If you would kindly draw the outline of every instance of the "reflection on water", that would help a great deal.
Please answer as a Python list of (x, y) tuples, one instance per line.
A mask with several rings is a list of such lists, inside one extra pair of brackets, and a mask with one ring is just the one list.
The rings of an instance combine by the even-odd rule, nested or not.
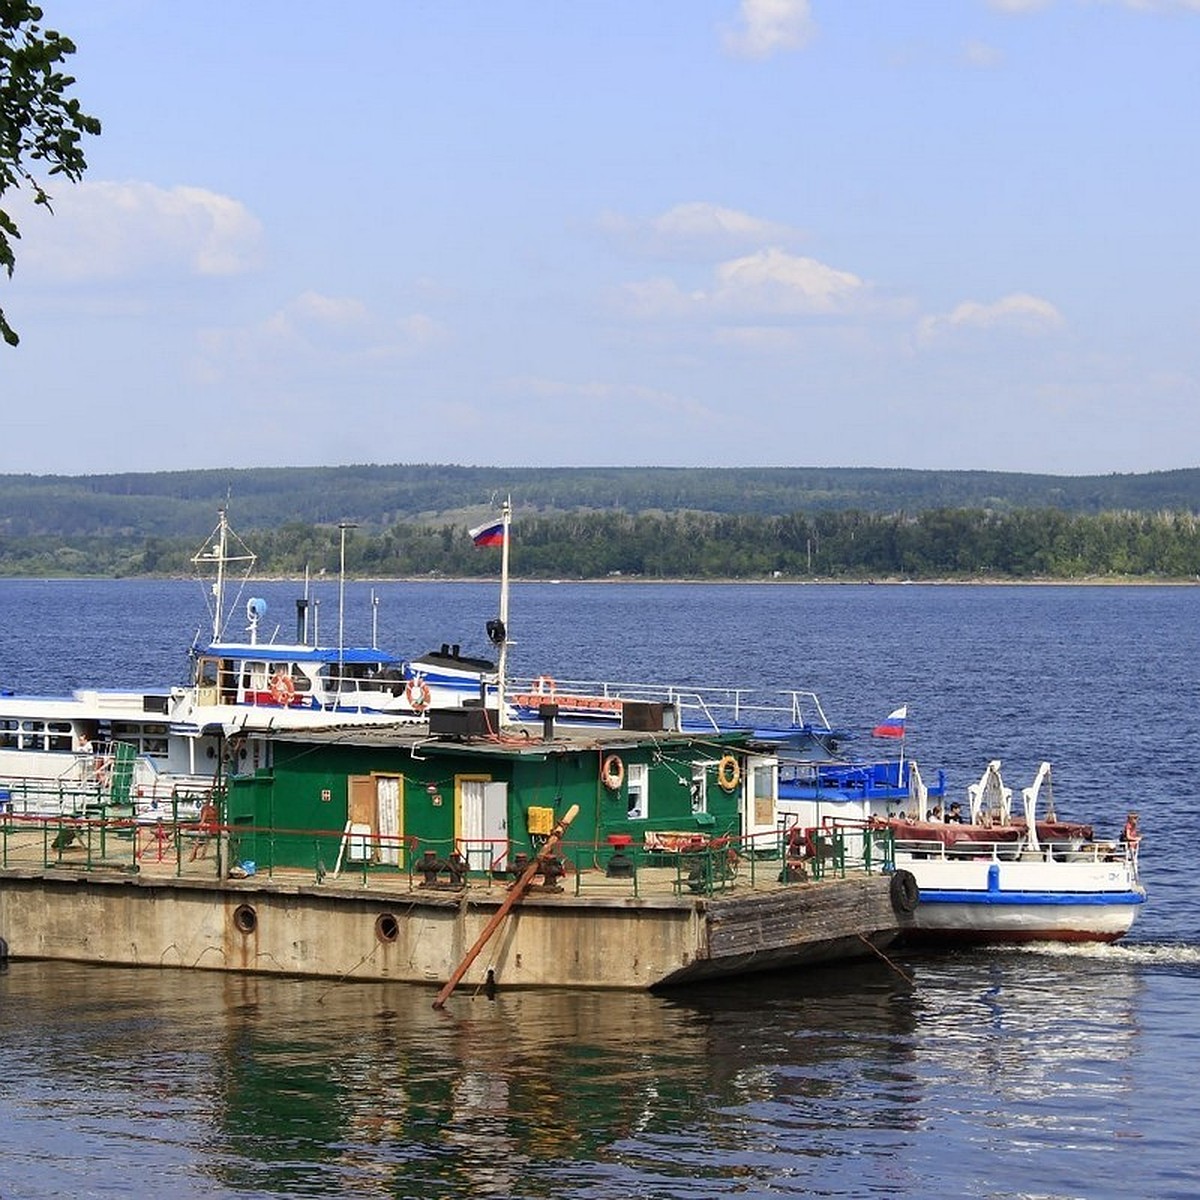
[[(817, 688), (834, 722), (863, 729), (904, 700), (913, 719), (909, 748), (929, 771), (943, 765), (957, 794), (996, 756), (1012, 781), (1029, 780), (1042, 757), (1053, 759), (1060, 809), (1115, 834), (1134, 793), (1146, 833), (1141, 868), (1151, 896), (1128, 941), (1114, 947), (1039, 949), (906, 960), (911, 983), (881, 963), (752, 981), (674, 997), (567, 993), (503, 994), (491, 1002), (459, 991), (440, 1015), (423, 989), (20, 963), (0, 975), (0, 1198), (146, 1194), (157, 1198), (253, 1196), (707, 1198), (717, 1196), (1159, 1198), (1200, 1196), (1190, 1085), (1200, 1074), (1200, 949), (1197, 945), (1189, 799), (1200, 720), (1193, 679), (1200, 648), (1199, 589), (523, 585), (513, 590), (517, 672)], [(33, 690), (181, 682), (204, 600), (194, 583), (0, 581), (0, 684)], [(379, 644), (409, 654), (452, 640), (485, 654), (484, 620), (495, 613), (495, 585), (381, 584)], [(367, 583), (347, 587), (347, 635), (360, 641), (373, 613)], [(291, 613), (295, 584), (255, 584), (276, 615)], [(1151, 729), (1155, 761), (1130, 765), (1129, 746)]]
[[(760, 979), (678, 996), (553, 992), (454, 997), (446, 1012), (433, 1012), (430, 991), (408, 987), (18, 963), (0, 977), (5, 1039), (0, 1121), (6, 1133), (5, 1195), (97, 1194), (113, 1186), (160, 1195), (377, 1196), (993, 1195), (1017, 1156), (1030, 1195), (1105, 1195), (1071, 1185), (1063, 1148), (1102, 1180), (1115, 1171), (1122, 1146), (1147, 1136), (1146, 1081), (1144, 979), (1114, 955), (1069, 957), (1023, 953), (911, 959), (912, 986), (882, 964)], [(1197, 965), (1173, 963), (1194, 987)]]

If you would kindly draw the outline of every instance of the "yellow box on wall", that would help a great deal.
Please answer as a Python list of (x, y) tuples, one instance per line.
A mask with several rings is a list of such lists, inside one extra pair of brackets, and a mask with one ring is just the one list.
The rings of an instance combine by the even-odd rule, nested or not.
[(532, 835), (548, 835), (553, 831), (554, 823), (554, 809), (550, 807), (542, 807), (532, 806), (527, 809), (527, 822), (528, 832)]

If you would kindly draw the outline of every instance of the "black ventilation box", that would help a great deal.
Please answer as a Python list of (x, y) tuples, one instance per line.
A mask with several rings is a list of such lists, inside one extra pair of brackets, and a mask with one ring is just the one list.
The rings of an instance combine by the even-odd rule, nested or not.
[(625, 730), (640, 732), (649, 732), (672, 731), (677, 729), (675, 705), (658, 702), (634, 701), (626, 700), (622, 702), (621, 719), (621, 727)]
[(477, 705), (451, 708), (433, 709), (429, 711), (429, 726), (431, 735), (462, 737), (482, 737), (499, 733), (499, 709), (484, 708)]

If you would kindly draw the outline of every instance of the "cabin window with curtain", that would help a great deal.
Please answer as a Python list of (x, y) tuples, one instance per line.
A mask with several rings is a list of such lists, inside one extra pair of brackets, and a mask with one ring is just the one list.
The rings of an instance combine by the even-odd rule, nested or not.
[(630, 763), (626, 771), (627, 803), (627, 819), (632, 820), (646, 819), (648, 815), (648, 782), (649, 772), (648, 765), (643, 763)]
[(156, 723), (143, 725), (126, 722), (114, 722), (112, 726), (112, 741), (131, 744), (140, 753), (150, 757), (163, 758), (168, 757), (168, 729), (166, 725)]

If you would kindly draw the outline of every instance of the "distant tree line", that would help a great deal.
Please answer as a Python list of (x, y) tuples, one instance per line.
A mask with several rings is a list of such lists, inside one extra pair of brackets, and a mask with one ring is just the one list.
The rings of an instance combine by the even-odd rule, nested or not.
[[(518, 578), (800, 579), (937, 578), (1061, 579), (1100, 578), (1200, 579), (1200, 521), (1191, 513), (1112, 512), (1091, 516), (1043, 508), (1000, 513), (982, 509), (939, 508), (912, 514), (831, 511), (770, 516), (750, 514), (589, 512), (518, 517), (514, 524), (510, 571)], [(118, 535), (86, 538), (0, 537), (0, 575), (67, 576), (191, 575), (195, 540), (171, 537)], [(357, 577), (494, 577), (499, 572), (500, 552), (475, 548), (463, 523), (395, 522), (380, 532), (357, 528), (346, 536), (346, 572)], [(243, 534), (258, 555), (257, 574), (291, 576), (339, 569), (341, 538), (336, 526), (295, 522)]]
[(410, 464), (160, 472), (80, 476), (0, 475), (0, 536), (57, 538), (202, 537), (215, 524), (216, 509), (230, 501), (233, 523), (239, 528), (279, 530), (291, 523), (318, 526), (353, 520), (365, 531), (383, 534), (399, 523), (471, 523), (494, 513), (496, 500), (511, 494), (519, 517), (573, 513), (647, 516), (689, 512), (791, 519), (790, 514), (845, 513), (916, 514), (938, 510), (963, 509), (1012, 514), (1034, 508), (1097, 516), (1105, 512), (1200, 512), (1200, 469), (1139, 474), (1073, 477), (982, 471), (943, 471), (867, 468), (508, 468)]

